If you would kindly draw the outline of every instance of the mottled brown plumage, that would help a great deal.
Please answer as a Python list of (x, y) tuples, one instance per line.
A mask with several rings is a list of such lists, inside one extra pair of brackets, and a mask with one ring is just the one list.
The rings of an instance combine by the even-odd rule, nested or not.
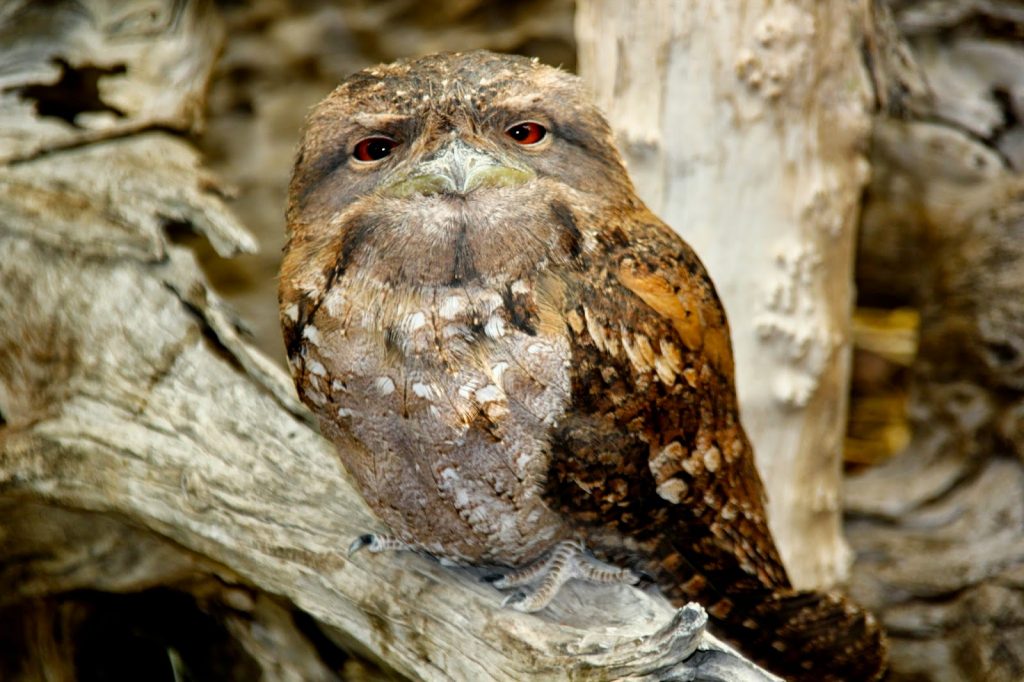
[(751, 655), (790, 678), (872, 680), (884, 667), (884, 638), (872, 617), (840, 597), (792, 590), (766, 524), (763, 488), (738, 416), (727, 322), (711, 282), (693, 251), (637, 199), (605, 122), (573, 76), (526, 59), (476, 52), (434, 56), (369, 69), (350, 78), (312, 112), (289, 191), (289, 236), (279, 289), (284, 333), (297, 388), (335, 444), (368, 502), (395, 533), (392, 538), (365, 537), (372, 549), (410, 546), (453, 561), (513, 568), (499, 587), (541, 583), (511, 600), (526, 611), (542, 607), (567, 577), (609, 582), (651, 577), (677, 605), (693, 599), (705, 605), (718, 628)]

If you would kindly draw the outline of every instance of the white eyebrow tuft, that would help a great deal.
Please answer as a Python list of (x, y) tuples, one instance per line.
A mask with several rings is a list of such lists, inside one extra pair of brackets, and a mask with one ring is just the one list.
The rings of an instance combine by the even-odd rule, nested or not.
[(407, 120), (408, 116), (399, 114), (384, 113), (358, 112), (352, 115), (351, 120), (355, 123), (366, 128), (377, 128), (385, 126), (389, 123)]

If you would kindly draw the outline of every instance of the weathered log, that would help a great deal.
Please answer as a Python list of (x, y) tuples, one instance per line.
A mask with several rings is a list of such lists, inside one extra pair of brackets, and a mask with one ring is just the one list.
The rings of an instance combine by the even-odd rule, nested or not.
[(25, 159), (59, 148), (68, 148), (155, 127), (194, 131), (202, 127), (206, 85), (224, 32), (211, 2), (127, 2), (104, 8), (98, 3), (40, 3), (29, 0), (13, 0), (0, 9), (0, 41), (6, 62), (0, 74), (0, 162)]

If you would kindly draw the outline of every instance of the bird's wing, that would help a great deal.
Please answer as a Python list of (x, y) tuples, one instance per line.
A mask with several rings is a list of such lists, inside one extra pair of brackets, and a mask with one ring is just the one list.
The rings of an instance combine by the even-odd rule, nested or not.
[(740, 424), (733, 380), (733, 364), (726, 317), (709, 277), (691, 249), (663, 223), (646, 213), (644, 219), (603, 230), (597, 244), (582, 260), (584, 271), (568, 279), (565, 313), (572, 352), (572, 405), (553, 432), (551, 469), (545, 490), (550, 504), (575, 522), (594, 550), (620, 562), (636, 556), (650, 557), (639, 564), (677, 601), (698, 599), (711, 609), (729, 609), (743, 593), (760, 600), (766, 593), (789, 584), (765, 520), (763, 487), (754, 466), (751, 448)]
[(746, 653), (788, 679), (824, 681), (879, 679), (887, 666), (883, 631), (872, 616), (838, 594), (792, 590), (766, 523), (764, 489), (754, 466), (753, 453), (739, 421), (728, 329), (723, 309), (707, 273), (688, 246), (656, 218), (647, 214), (601, 231), (601, 238), (581, 256), (582, 271), (566, 277), (564, 310), (572, 356), (570, 407), (553, 431), (550, 465), (545, 491), (549, 505), (571, 520), (590, 548), (603, 560), (647, 572), (677, 605), (692, 600), (702, 603), (722, 632), (736, 641)]

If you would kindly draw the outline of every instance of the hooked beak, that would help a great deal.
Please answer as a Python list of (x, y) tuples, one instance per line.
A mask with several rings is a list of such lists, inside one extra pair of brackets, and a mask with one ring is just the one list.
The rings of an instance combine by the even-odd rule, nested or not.
[(401, 198), (415, 194), (427, 195), (436, 194), (447, 194), (464, 196), (475, 189), (486, 187), (508, 187), (523, 184), (536, 176), (532, 171), (511, 167), (460, 139), (456, 139), (446, 145), (431, 157), (417, 165), (411, 172), (387, 187), (385, 191), (387, 195)]

